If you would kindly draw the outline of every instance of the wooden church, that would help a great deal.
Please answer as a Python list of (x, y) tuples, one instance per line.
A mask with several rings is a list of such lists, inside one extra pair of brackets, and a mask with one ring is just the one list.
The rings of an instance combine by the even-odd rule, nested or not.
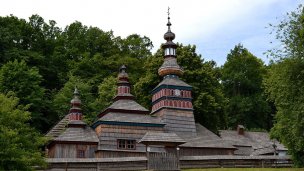
[[(117, 85), (117, 93), (113, 100), (113, 103), (105, 109), (98, 115), (98, 119), (92, 125), (88, 125), (82, 121), (81, 102), (77, 88), (75, 89), (74, 96), (71, 102), (71, 107), (69, 113), (46, 134), (51, 139), (49, 144), (46, 147), (47, 157), (51, 159), (69, 158), (72, 161), (77, 162), (79, 158), (84, 159), (109, 158), (145, 157), (148, 155), (156, 154), (171, 153), (180, 157), (187, 156), (233, 155), (253, 155), (255, 142), (259, 138), (248, 139), (245, 145), (238, 142), (238, 136), (243, 137), (242, 141), (250, 133), (248, 132), (239, 135), (237, 131), (230, 132), (230, 135), (223, 138), (213, 133), (201, 125), (195, 122), (193, 112), (192, 95), (191, 93), (192, 87), (180, 79), (183, 74), (183, 70), (177, 63), (176, 49), (177, 45), (173, 42), (175, 35), (171, 30), (170, 16), (168, 19), (168, 30), (164, 35), (165, 43), (161, 46), (164, 50), (164, 60), (157, 73), (164, 79), (152, 90), (152, 110), (150, 111), (139, 104), (135, 101), (135, 97), (130, 93), (131, 86), (129, 82), (129, 77), (126, 66), (122, 66), (119, 70)], [(267, 148), (271, 142), (268, 136), (264, 136), (262, 141), (267, 143)], [(237, 151), (244, 150), (244, 146), (248, 147), (249, 152), (245, 153), (234, 153)], [(277, 142), (278, 150), (287, 151), (284, 147)], [(230, 139), (228, 138), (235, 135), (236, 139)], [(268, 153), (273, 154), (273, 150), (269, 150)], [(222, 131), (226, 136), (229, 132)], [(261, 144), (260, 141), (255, 144)]]

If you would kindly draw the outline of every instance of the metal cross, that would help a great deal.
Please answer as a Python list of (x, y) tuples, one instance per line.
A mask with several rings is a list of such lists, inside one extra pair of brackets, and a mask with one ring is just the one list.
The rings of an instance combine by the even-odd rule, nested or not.
[(170, 7), (168, 7), (168, 12), (167, 13), (169, 18), (170, 12)]

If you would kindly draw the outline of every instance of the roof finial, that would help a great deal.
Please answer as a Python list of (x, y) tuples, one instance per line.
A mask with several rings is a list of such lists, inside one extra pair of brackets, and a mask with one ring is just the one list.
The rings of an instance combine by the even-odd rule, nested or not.
[(74, 93), (72, 94), (76, 95), (79, 95), (79, 93), (76, 85), (74, 88)]
[(168, 18), (170, 18), (170, 7), (168, 7), (168, 12), (167, 10)]
[(119, 70), (120, 73), (126, 73), (126, 69), (127, 69), (125, 65), (122, 65)]
[(168, 31), (170, 31), (171, 22), (170, 21), (170, 7), (168, 7), (168, 12), (167, 10), (168, 17), (168, 21), (167, 25), (168, 27)]

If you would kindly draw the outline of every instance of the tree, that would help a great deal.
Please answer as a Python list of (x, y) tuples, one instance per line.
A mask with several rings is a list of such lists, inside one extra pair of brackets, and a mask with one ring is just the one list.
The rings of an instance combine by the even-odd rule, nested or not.
[(29, 126), (28, 121), (29, 123), (31, 114), (27, 110), (28, 107), (18, 105), (18, 98), (14, 97), (10, 91), (8, 95), (0, 94), (0, 150), (0, 170), (34, 170), (32, 166), (45, 166), (46, 164), (40, 149), (46, 141), (38, 132)]
[(222, 83), (224, 87), (224, 91), (226, 96), (229, 100), (226, 108), (228, 117), (228, 126), (234, 128), (239, 124), (244, 124), (248, 129), (255, 128), (270, 129), (271, 125), (268, 120), (271, 120), (271, 109), (266, 99), (263, 95), (262, 83), (263, 77), (266, 73), (266, 69), (262, 61), (253, 55), (245, 48), (239, 44), (227, 55), (227, 60), (222, 68)]
[[(180, 78), (182, 79), (193, 87), (193, 93), (194, 114), (197, 122), (202, 124), (212, 131), (217, 132), (217, 130), (226, 126), (226, 121), (224, 111), (225, 98), (222, 92), (222, 88), (219, 82), (219, 72), (216, 66), (215, 62), (204, 62), (201, 57), (201, 56), (196, 53), (196, 47), (191, 45), (185, 46), (181, 44), (176, 44), (178, 45), (177, 52), (177, 58), (178, 64), (184, 68), (184, 75)], [(139, 79), (139, 81), (134, 85), (136, 96), (141, 104), (150, 109), (151, 102), (151, 98), (150, 91), (162, 80), (157, 74), (157, 70), (161, 65), (163, 61), (163, 50), (159, 49), (154, 55), (148, 58), (143, 67), (146, 69), (145, 75)]]
[(288, 149), (293, 158), (293, 161), (296, 166), (303, 167), (304, 165), (304, 111), (303, 113), (304, 106), (303, 104), (304, 98), (303, 94), (304, 90), (304, 60), (303, 56), (304, 52), (304, 8), (300, 5), (298, 9), (288, 14), (286, 18), (273, 28), (276, 29), (276, 35), (282, 44), (283, 49), (272, 49), (270, 54), (278, 59), (271, 65), (269, 73), (265, 80), (266, 91), (268, 94), (269, 99), (273, 101), (277, 109), (274, 126), (271, 130), (271, 136), (280, 140)]
[(0, 70), (0, 92), (5, 93), (12, 91), (14, 92), (16, 96), (20, 99), (20, 103), (24, 105), (30, 105), (29, 110), (32, 114), (31, 118), (31, 122), (34, 127), (41, 129), (42, 125), (47, 122), (41, 112), (45, 106), (43, 98), (45, 89), (40, 86), (42, 81), (42, 77), (38, 71), (35, 67), (31, 68), (23, 61), (18, 62), (16, 59), (14, 62), (9, 62), (2, 66)]
[(107, 107), (111, 105), (112, 101), (112, 100), (115, 96), (117, 92), (117, 81), (116, 77), (110, 76), (106, 78), (105, 78), (102, 83), (98, 86), (98, 99), (97, 97), (94, 103), (97, 107), (98, 105), (98, 110), (94, 112), (96, 112), (96, 116), (103, 110)]

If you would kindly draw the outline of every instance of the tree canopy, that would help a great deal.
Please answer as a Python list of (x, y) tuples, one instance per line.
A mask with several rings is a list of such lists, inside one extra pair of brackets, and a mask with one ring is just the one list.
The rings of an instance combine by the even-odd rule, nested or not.
[(277, 109), (274, 126), (271, 131), (272, 137), (276, 138), (283, 142), (283, 144), (287, 146), (291, 155), (292, 155), (296, 166), (304, 166), (304, 106), (303, 104), (304, 98), (303, 94), (304, 90), (304, 60), (303, 56), (304, 52), (304, 10), (302, 6), (299, 6), (297, 10), (289, 13), (285, 19), (275, 26), (277, 38), (281, 41), (283, 49), (273, 49), (270, 54), (275, 57), (276, 61), (271, 64), (269, 72), (265, 80), (265, 86), (269, 99), (273, 101)]
[(227, 109), (226, 107), (228, 118), (228, 126), (234, 128), (239, 124), (243, 124), (247, 128), (251, 129), (253, 128), (270, 129), (272, 125), (271, 124), (272, 117), (271, 116), (271, 108), (263, 94), (262, 82), (265, 74), (266, 74), (266, 68), (261, 60), (256, 57), (252, 54), (245, 48), (239, 44), (227, 55), (227, 60), (221, 69), (222, 73), (221, 79), (224, 89), (225, 94), (228, 99)]
[(45, 166), (45, 162), (42, 156), (43, 156), (39, 148), (43, 146), (46, 141), (37, 131), (28, 124), (31, 118), (26, 106), (19, 105), (19, 99), (13, 96), (13, 92), (9, 92), (8, 95), (0, 94), (0, 150), (1, 148), (0, 157), (0, 170), (34, 170), (32, 166)]

